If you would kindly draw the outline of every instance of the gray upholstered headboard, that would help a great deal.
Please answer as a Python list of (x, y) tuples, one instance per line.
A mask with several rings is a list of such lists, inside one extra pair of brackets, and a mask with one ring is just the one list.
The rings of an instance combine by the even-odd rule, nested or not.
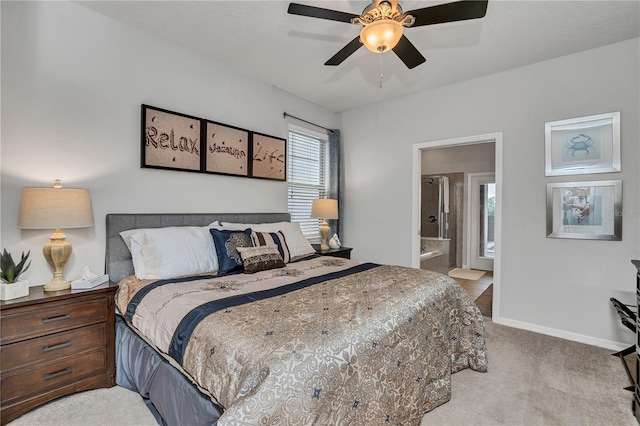
[(290, 213), (232, 213), (210, 214), (153, 214), (144, 213), (140, 214), (107, 214), (106, 219), (106, 260), (105, 269), (111, 281), (117, 282), (134, 272), (131, 255), (119, 233), (125, 230), (143, 228), (155, 228), (171, 226), (205, 226), (217, 220), (227, 222), (250, 223), (266, 223), (290, 221)]

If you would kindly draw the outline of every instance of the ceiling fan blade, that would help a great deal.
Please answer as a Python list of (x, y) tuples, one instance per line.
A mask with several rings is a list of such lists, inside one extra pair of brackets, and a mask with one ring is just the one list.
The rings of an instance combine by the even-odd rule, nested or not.
[(305, 5), (294, 3), (290, 3), (288, 9), (288, 13), (291, 14), (324, 19), (348, 23), (351, 23), (351, 19), (360, 17), (359, 15), (338, 11)]
[(397, 45), (392, 49), (396, 54), (409, 69), (412, 69), (426, 61), (426, 60), (423, 56), (409, 40), (403, 35)]
[(360, 41), (360, 36), (358, 35), (350, 42), (332, 57), (323, 65), (335, 66), (339, 65), (345, 60), (352, 54), (358, 50), (363, 45)]
[(415, 27), (450, 22), (481, 18), (485, 16), (487, 8), (488, 0), (463, 0), (455, 2), (428, 7), (407, 12), (407, 14), (414, 16), (416, 22), (410, 27)]

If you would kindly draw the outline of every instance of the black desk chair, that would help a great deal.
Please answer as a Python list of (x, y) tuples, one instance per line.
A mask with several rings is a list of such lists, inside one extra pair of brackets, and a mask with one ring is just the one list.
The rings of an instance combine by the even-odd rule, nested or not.
[[(626, 305), (614, 298), (610, 298), (610, 301), (615, 308), (623, 325), (635, 334), (637, 331), (637, 315)], [(635, 381), (625, 360), (624, 357), (635, 352), (635, 344), (627, 348), (611, 355), (619, 357), (632, 384), (636, 382)], [(634, 391), (636, 386), (632, 385), (624, 388), (625, 390)]]

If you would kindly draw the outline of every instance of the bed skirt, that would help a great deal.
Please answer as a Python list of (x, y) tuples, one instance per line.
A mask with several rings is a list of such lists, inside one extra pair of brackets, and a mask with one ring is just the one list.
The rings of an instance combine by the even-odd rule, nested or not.
[(120, 315), (116, 315), (116, 384), (140, 394), (160, 425), (215, 425), (223, 411), (205, 395), (185, 376), (174, 367), (131, 329), (125, 322)]

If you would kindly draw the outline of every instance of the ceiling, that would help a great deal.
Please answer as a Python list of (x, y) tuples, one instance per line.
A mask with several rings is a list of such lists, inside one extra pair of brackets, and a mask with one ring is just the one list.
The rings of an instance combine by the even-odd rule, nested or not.
[[(633, 38), (640, 36), (640, 2), (636, 0), (626, 1), (551, 1), (489, 0), (486, 17), (480, 19), (405, 29), (405, 34), (428, 61), (409, 71), (392, 51), (382, 55), (372, 53), (362, 47), (339, 66), (331, 67), (322, 65), (359, 33), (359, 26), (344, 23), (287, 14), (288, 1), (237, 1), (78, 1), (84, 6), (174, 43), (210, 57), (232, 69), (336, 112), (406, 95)], [(304, 4), (358, 14), (371, 2), (365, 1), (297, 1)], [(407, 11), (447, 2), (443, 1), (399, 1), (400, 5)]]

